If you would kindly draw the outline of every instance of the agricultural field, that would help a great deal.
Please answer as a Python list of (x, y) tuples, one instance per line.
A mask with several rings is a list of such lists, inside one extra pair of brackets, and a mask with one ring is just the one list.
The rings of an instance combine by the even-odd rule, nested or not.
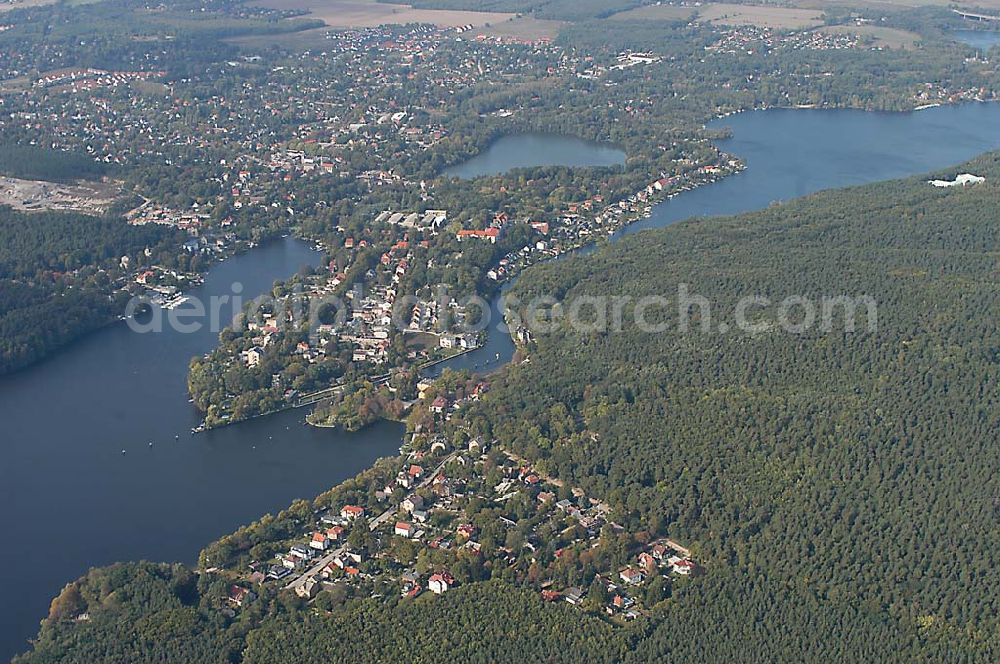
[(27, 8), (46, 5), (48, 4), (52, 4), (57, 0), (0, 0), (0, 13), (8, 12), (16, 9)]
[(456, 10), (415, 9), (411, 5), (379, 3), (375, 0), (259, 0), (255, 5), (273, 9), (288, 10), (299, 9), (309, 11), (309, 17), (320, 19), (332, 28), (363, 28), (389, 24), (428, 23), (443, 27), (457, 27), (471, 24), (478, 27), (501, 22), (514, 18), (512, 13), (485, 12)]
[(228, 43), (235, 44), (248, 48), (274, 46), (295, 50), (321, 49), (330, 44), (326, 36), (330, 31), (329, 27), (323, 27), (299, 31), (270, 34), (253, 34), (227, 38), (223, 40)]
[(1000, 0), (789, 0), (788, 5), (792, 7), (807, 9), (822, 9), (830, 7), (870, 9), (891, 11), (929, 6), (944, 7), (951, 7), (971, 11), (977, 11), (1000, 15)]
[(825, 26), (817, 29), (821, 32), (829, 34), (844, 34), (859, 35), (873, 38), (875, 46), (892, 49), (910, 49), (915, 47), (920, 36), (911, 32), (887, 27), (864, 25), (859, 26), (851, 25), (840, 25), (836, 26)]
[(503, 22), (489, 24), (477, 30), (476, 34), (480, 35), (532, 42), (543, 40), (552, 40), (557, 36), (560, 30), (566, 23), (562, 21), (537, 19), (529, 17), (518, 16)]
[(763, 28), (788, 29), (801, 29), (818, 27), (823, 24), (823, 12), (819, 9), (797, 8), (719, 3), (707, 3), (696, 7), (673, 4), (647, 5), (615, 14), (609, 18), (613, 20), (643, 20), (647, 21), (696, 19), (706, 23), (733, 26), (751, 25)]
[(744, 5), (717, 3), (704, 5), (699, 9), (698, 16), (701, 21), (715, 24), (732, 26), (751, 25), (759, 27), (781, 29), (799, 29), (816, 27), (824, 24), (822, 10), (766, 6)]
[(611, 20), (631, 20), (664, 21), (686, 20), (698, 14), (699, 8), (688, 6), (661, 4), (643, 6), (617, 13), (611, 16)]

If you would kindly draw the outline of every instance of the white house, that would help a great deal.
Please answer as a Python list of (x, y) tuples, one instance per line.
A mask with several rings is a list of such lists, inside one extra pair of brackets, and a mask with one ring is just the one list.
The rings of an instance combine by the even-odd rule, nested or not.
[(454, 578), (449, 573), (445, 572), (432, 575), (429, 580), (428, 587), (430, 590), (436, 594), (442, 594), (451, 588), (454, 584)]
[(327, 535), (320, 532), (314, 533), (309, 545), (312, 548), (320, 551), (324, 551), (328, 549), (330, 545), (330, 541)]

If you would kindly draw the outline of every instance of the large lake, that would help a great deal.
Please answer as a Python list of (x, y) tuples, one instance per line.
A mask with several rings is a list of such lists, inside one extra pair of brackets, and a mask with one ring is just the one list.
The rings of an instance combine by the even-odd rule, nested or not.
[(625, 153), (613, 146), (560, 135), (540, 133), (527, 133), (502, 137), (492, 143), (480, 154), (460, 164), (445, 169), (442, 175), (466, 179), (504, 173), (515, 168), (544, 166), (597, 167), (622, 166), (625, 162)]
[[(214, 333), (139, 335), (118, 324), (94, 334), (42, 364), (0, 381), (0, 417), (3, 445), (0, 467), (0, 531), (8, 545), (0, 549), (0, 659), (25, 649), (51, 599), (62, 586), (94, 566), (120, 560), (143, 559), (192, 562), (205, 543), (299, 497), (310, 498), (369, 465), (377, 457), (394, 453), (400, 442), (401, 427), (383, 423), (354, 436), (302, 426), (303, 412), (292, 411), (192, 437), (187, 432), (199, 419), (184, 394), (187, 361), (215, 345)], [(948, 166), (1000, 147), (1000, 105), (972, 104), (935, 108), (909, 114), (867, 113), (855, 111), (779, 110), (741, 114), (711, 123), (713, 127), (731, 126), (734, 136), (719, 145), (747, 161), (745, 172), (657, 205), (652, 216), (620, 233), (624, 235), (698, 215), (732, 214), (824, 189), (910, 175)], [(301, 265), (315, 265), (320, 257), (305, 244), (288, 239), (273, 243), (215, 267), (203, 288), (204, 294), (229, 293), (232, 282), (241, 281), (246, 296), (268, 290), (273, 280), (292, 275)], [(514, 350), (506, 335), (492, 331), (487, 348), (458, 359), (453, 366), (483, 367), (499, 353), (505, 361)], [(525, 164), (515, 155), (494, 167), (503, 171)], [(543, 141), (535, 149), (549, 152)]]
[[(189, 432), (200, 420), (185, 391), (188, 360), (213, 348), (218, 336), (207, 330), (194, 334), (173, 333), (135, 334), (123, 322), (93, 334), (41, 364), (0, 380), (0, 437), (3, 441), (0, 465), (0, 529), (5, 545), (0, 548), (0, 662), (25, 649), (25, 640), (34, 634), (52, 596), (91, 567), (122, 560), (195, 561), (201, 546), (242, 524), (283, 508), (297, 498), (311, 498), (369, 466), (376, 457), (396, 454), (401, 440), (402, 426), (384, 423), (355, 436), (302, 425), (303, 411), (293, 411), (193, 436)], [(217, 265), (194, 295), (232, 294), (232, 283), (241, 282), (246, 297), (269, 291), (274, 281), (292, 276), (303, 265), (318, 265), (321, 256), (305, 243), (284, 238)]]

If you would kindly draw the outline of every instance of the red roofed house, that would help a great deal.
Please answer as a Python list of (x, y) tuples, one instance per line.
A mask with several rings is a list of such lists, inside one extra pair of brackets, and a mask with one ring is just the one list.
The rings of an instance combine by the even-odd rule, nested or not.
[(449, 590), (452, 585), (454, 585), (454, 579), (448, 572), (444, 572), (432, 575), (429, 580), (428, 587), (430, 590), (436, 594), (441, 594)]
[(688, 575), (692, 573), (696, 567), (695, 563), (685, 558), (674, 563), (673, 566), (674, 572), (683, 575)]
[(313, 534), (312, 539), (309, 544), (310, 547), (317, 550), (324, 551), (328, 549), (330, 545), (330, 541), (326, 534), (319, 532)]
[(394, 529), (394, 534), (400, 536), (408, 538), (412, 537), (414, 532), (414, 528), (411, 524), (404, 522), (396, 522)]
[(460, 230), (457, 234), (457, 239), (460, 241), (471, 238), (474, 239), (484, 239), (495, 244), (501, 232), (499, 228), (489, 228), (484, 230)]
[(625, 583), (634, 585), (641, 583), (644, 579), (644, 575), (640, 570), (630, 567), (620, 571), (620, 578)]
[(352, 505), (345, 505), (341, 511), (341, 516), (346, 519), (351, 520), (362, 516), (366, 513), (363, 507)]
[(229, 591), (228, 596), (230, 603), (237, 607), (241, 607), (246, 603), (248, 603), (254, 600), (256, 596), (252, 591), (244, 587), (236, 585), (232, 585)]

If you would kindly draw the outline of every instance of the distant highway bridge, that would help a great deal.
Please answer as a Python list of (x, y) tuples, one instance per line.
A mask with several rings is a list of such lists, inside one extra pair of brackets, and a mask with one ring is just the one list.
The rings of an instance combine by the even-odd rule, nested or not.
[(1000, 21), (1000, 16), (981, 14), (958, 9), (953, 9), (953, 12), (966, 19), (981, 21)]

